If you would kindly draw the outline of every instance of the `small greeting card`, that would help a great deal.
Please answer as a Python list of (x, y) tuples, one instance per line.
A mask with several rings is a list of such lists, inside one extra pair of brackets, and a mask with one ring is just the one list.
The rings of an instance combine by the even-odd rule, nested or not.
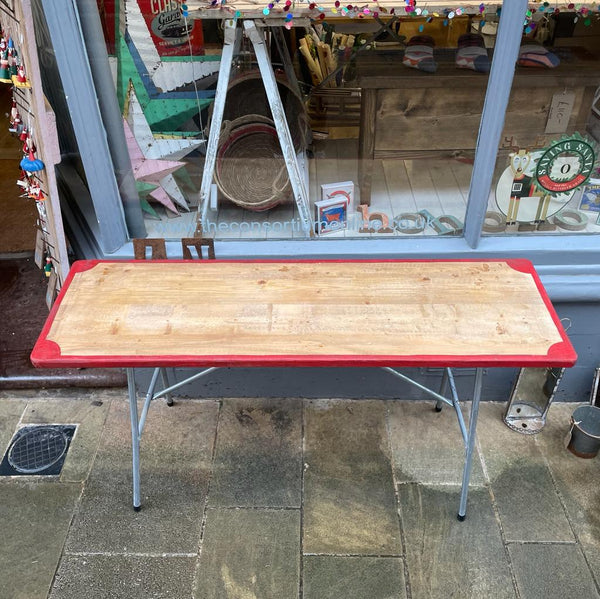
[(324, 201), (334, 199), (341, 199), (345, 198), (347, 200), (348, 208), (351, 209), (354, 204), (354, 183), (351, 181), (346, 181), (342, 182), (326, 184), (321, 185), (321, 200)]
[(332, 199), (316, 202), (315, 203), (316, 219), (316, 232), (319, 234), (324, 234), (342, 230), (346, 228), (347, 224), (348, 206), (348, 202), (347, 198), (343, 196), (339, 196)]
[(583, 189), (579, 209), (585, 211), (589, 211), (600, 212), (600, 183), (596, 184), (588, 184)]

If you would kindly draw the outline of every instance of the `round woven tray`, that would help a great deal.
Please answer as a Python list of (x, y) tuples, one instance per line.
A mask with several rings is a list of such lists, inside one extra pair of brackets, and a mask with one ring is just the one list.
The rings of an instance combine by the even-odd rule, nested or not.
[(218, 186), (223, 195), (236, 204), (252, 211), (265, 211), (277, 205), (291, 195), (291, 187), (284, 159), (282, 155), (276, 129), (272, 121), (260, 115), (248, 115), (225, 123), (220, 137), (216, 161), (215, 178)]

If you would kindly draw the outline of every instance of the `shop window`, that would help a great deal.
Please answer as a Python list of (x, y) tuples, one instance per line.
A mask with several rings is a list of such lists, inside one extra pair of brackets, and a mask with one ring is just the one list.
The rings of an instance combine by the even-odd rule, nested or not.
[[(217, 18), (209, 0), (182, 2), (178, 0), (127, 0), (116, 16), (114, 35), (106, 35), (109, 49), (114, 47), (118, 96), (124, 117), (124, 127), (148, 237), (176, 239), (201, 235), (218, 240), (275, 239), (413, 239), (418, 236), (462, 236), (466, 216), (472, 170), (491, 64), (494, 56), (502, 3), (463, 2), (464, 8), (451, 7), (429, 11), (413, 3), (395, 12), (327, 3), (325, 7), (291, 9), (317, 12), (299, 23), (286, 16), (284, 28), (257, 27), (265, 42), (269, 64), (273, 67), (284, 116), (290, 132), (297, 177), (291, 176), (260, 71), (260, 58), (248, 34), (235, 40), (231, 72), (212, 174), (206, 165), (209, 133), (215, 122), (215, 95), (224, 42), (224, 20)], [(587, 182), (568, 192), (540, 191), (532, 181), (546, 149), (566, 135), (575, 140), (597, 140), (600, 129), (597, 88), (600, 21), (597, 14), (544, 12), (542, 4), (525, 19), (524, 46), (535, 45), (546, 53), (521, 59), (516, 71), (489, 198), (483, 234), (534, 234), (600, 230), (600, 188), (591, 172)], [(569, 147), (548, 168), (576, 170)], [(270, 9), (267, 3), (240, 13), (240, 22), (254, 15), (259, 22)], [(114, 13), (103, 1), (104, 15)]]
[(525, 28), (518, 59), (491, 191), (483, 234), (518, 234), (522, 235), (600, 233), (600, 177), (597, 160), (600, 135), (600, 18), (581, 5), (575, 10), (557, 12), (553, 10), (535, 12)]
[[(127, 0), (118, 11), (106, 0), (100, 3), (107, 46), (115, 64), (118, 97), (124, 117), (124, 128), (148, 237), (181, 238), (201, 234), (215, 239), (408, 238), (418, 236), (462, 236), (473, 161), (492, 53), (477, 25), (483, 18), (479, 10), (434, 13), (418, 10), (374, 15), (366, 9), (345, 14), (330, 7), (323, 18), (306, 19), (301, 26), (280, 29), (283, 34), (264, 28), (269, 59), (273, 66), (300, 173), (305, 213), (300, 210), (298, 195), (289, 177), (253, 45), (245, 35), (236, 43), (214, 172), (204, 217), (200, 197), (223, 38), (223, 21), (201, 17), (203, 2), (190, 2), (188, 15), (178, 0)], [(310, 227), (301, 217), (308, 212)]]

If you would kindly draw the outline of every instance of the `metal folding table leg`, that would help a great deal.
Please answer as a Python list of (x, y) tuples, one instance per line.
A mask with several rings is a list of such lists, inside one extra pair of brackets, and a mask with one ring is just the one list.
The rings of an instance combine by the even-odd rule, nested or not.
[[(443, 368), (443, 375), (439, 393), (440, 395), (445, 396), (447, 391), (448, 383), (448, 368)], [(440, 412), (442, 411), (443, 403), (445, 403), (441, 400), (437, 400), (435, 407), (435, 411)]]
[(461, 493), (458, 517), (458, 521), (464, 521), (466, 514), (466, 508), (469, 482), (472, 466), (472, 456), (475, 443), (476, 431), (483, 376), (483, 369), (477, 367), (475, 377), (474, 390), (470, 413), (468, 438), (467, 439), (465, 451), (465, 461), (463, 473)]
[[(163, 389), (167, 389), (169, 386), (168, 376), (166, 370), (166, 368), (160, 368), (160, 373), (163, 386)], [(170, 393), (166, 393), (166, 401), (167, 405), (171, 407), (174, 403), (172, 397)]]
[(141, 507), (140, 490), (140, 465), (139, 461), (140, 445), (140, 437), (135, 379), (134, 368), (127, 368), (128, 395), (129, 399), (130, 415), (132, 438), (132, 453), (133, 467), (132, 471), (133, 477), (133, 507), (135, 511), (139, 511)]

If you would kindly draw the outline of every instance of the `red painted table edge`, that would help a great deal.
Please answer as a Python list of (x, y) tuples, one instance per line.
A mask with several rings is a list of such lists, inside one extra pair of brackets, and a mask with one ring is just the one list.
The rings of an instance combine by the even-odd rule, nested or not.
[[(476, 259), (308, 259), (217, 260), (195, 261), (196, 265), (222, 263), (391, 263), (469, 262), (478, 263), (503, 263), (520, 272), (530, 274), (533, 278), (539, 293), (563, 341), (552, 345), (546, 355), (413, 355), (409, 356), (387, 355), (226, 355), (147, 355), (141, 356), (119, 355), (108, 356), (96, 355), (75, 355), (63, 356), (57, 343), (47, 339), (55, 317), (75, 275), (105, 263), (136, 263), (136, 260), (82, 260), (74, 263), (52, 308), (30, 356), (33, 365), (40, 368), (143, 367), (310, 367), (413, 367), (417, 366), (450, 367), (569, 367), (575, 364), (577, 355), (531, 262), (526, 259), (491, 259), (480, 258)], [(151, 262), (140, 261), (146, 264), (167, 263), (181, 263), (190, 264), (190, 260), (156, 260)]]

